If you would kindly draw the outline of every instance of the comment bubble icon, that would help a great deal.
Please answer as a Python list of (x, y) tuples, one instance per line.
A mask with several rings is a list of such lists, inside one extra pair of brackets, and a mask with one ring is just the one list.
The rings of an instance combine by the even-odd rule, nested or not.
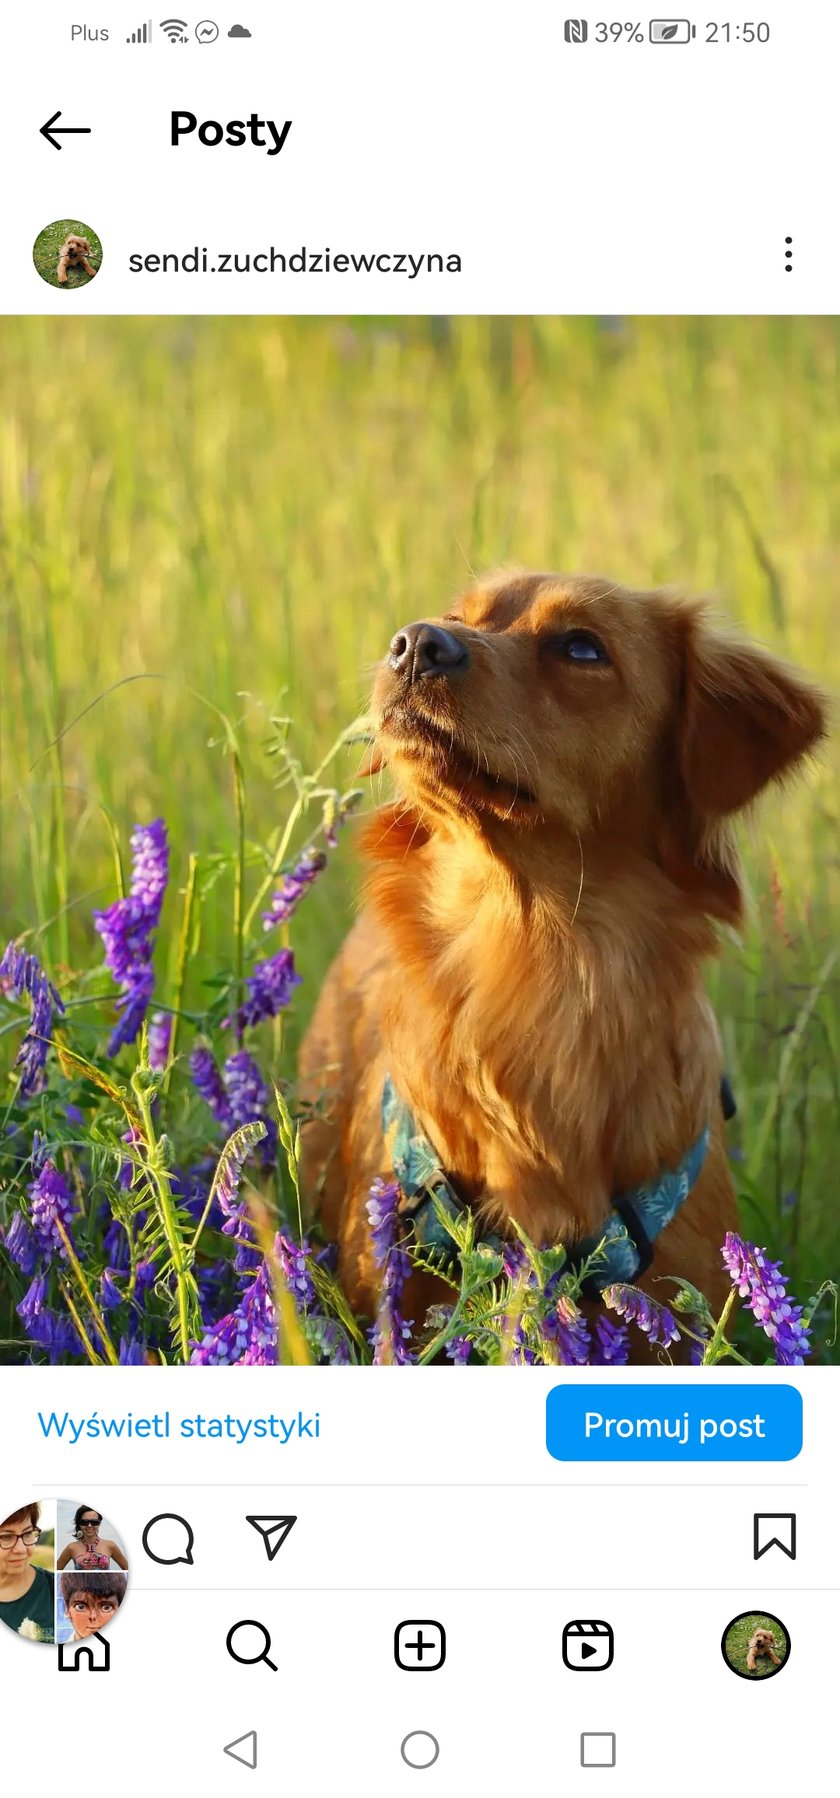
[(171, 1566), (180, 1564), (193, 1565), (193, 1552), (194, 1536), (192, 1527), (188, 1521), (177, 1513), (161, 1513), (149, 1520), (144, 1527), (142, 1535), (142, 1545), (147, 1556), (160, 1565)]

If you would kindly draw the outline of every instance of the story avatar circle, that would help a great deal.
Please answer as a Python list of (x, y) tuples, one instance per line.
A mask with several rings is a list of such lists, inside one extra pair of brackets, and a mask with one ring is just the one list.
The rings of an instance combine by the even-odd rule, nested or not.
[(721, 1641), (721, 1650), (725, 1663), (734, 1674), (743, 1679), (752, 1680), (772, 1677), (786, 1665), (790, 1652), (790, 1636), (780, 1619), (770, 1613), (758, 1611), (740, 1613), (726, 1626)]
[(24, 1641), (58, 1647), (62, 1654), (95, 1636), (102, 1643), (101, 1631), (117, 1616), (127, 1593), (128, 1560), (120, 1534), (98, 1506), (67, 1498), (37, 1497), (20, 1504), (0, 1519), (0, 1621)]

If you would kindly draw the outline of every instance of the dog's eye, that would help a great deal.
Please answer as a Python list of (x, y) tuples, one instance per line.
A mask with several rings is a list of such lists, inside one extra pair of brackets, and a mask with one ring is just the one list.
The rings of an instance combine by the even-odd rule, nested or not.
[(548, 639), (544, 647), (556, 658), (578, 664), (594, 664), (609, 665), (610, 659), (605, 647), (599, 638), (593, 633), (587, 630), (571, 630), (559, 636)]

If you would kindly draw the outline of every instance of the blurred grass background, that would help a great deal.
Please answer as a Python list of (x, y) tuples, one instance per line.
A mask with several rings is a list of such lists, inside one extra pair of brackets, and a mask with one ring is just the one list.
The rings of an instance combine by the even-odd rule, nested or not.
[[(183, 884), (189, 852), (228, 854), (234, 829), (229, 765), (215, 745), (222, 732), (198, 694), (244, 723), (250, 836), (265, 836), (282, 814), (265, 749), (272, 708), (291, 712), (302, 757), (310, 762), (364, 704), (370, 669), (400, 622), (440, 611), (476, 570), (507, 560), (538, 567), (605, 572), (628, 584), (669, 584), (717, 594), (722, 612), (838, 690), (840, 670), (840, 330), (837, 319), (447, 320), (176, 319), (0, 320), (4, 400), (0, 422), (0, 916), (4, 938), (26, 930), (49, 966), (99, 960), (89, 912), (115, 895), (107, 812), (125, 844), (132, 821), (164, 815), (173, 839), (173, 886)], [(757, 911), (746, 937), (709, 976), (741, 1112), (732, 1131), (747, 1230), (789, 1258), (803, 1295), (840, 1264), (835, 1170), (840, 1160), (840, 1001), (833, 957), (838, 911), (837, 740), (807, 781), (768, 802), (744, 842)], [(355, 867), (347, 842), (296, 921), (295, 944), (305, 979), (291, 1028), (298, 1033), (350, 914)], [(206, 896), (192, 983), (230, 963), (231, 883), (226, 873)], [(180, 911), (168, 902), (157, 960), (165, 993)], [(352, 784), (356, 756), (347, 753), (343, 784)]]

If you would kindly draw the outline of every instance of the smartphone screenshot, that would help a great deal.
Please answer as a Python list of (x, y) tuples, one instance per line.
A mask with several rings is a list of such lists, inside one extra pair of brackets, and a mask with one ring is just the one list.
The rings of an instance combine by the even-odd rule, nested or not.
[(517, 8), (232, 4), (208, 17), (44, 0), (4, 20), (4, 258), (0, 297), (0, 1653), (5, 1784), (83, 1794), (105, 1768), (130, 1792), (629, 1793), (809, 1789), (834, 1768), (840, 1104), (838, 725), (840, 658), (840, 258), (833, 220), (839, 19), (822, 6), (761, 0), (761, 16), (573, 17), (529, 0)]

